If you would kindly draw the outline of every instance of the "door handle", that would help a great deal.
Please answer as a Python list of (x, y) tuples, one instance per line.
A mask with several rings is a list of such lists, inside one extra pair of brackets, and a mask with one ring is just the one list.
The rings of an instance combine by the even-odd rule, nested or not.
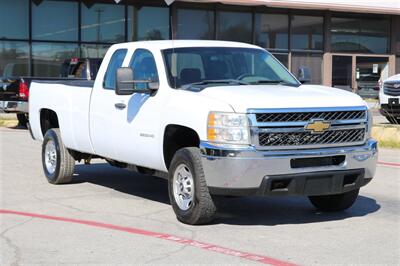
[(126, 108), (126, 104), (122, 103), (115, 103), (115, 108), (121, 110)]

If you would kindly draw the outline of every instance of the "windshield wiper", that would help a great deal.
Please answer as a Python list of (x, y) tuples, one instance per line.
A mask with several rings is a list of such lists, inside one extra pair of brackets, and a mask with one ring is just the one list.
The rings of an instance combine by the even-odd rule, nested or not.
[(249, 85), (249, 83), (234, 79), (220, 79), (218, 80), (204, 80), (197, 82), (186, 84), (181, 87), (182, 89), (186, 89), (193, 86), (199, 85), (218, 84), (226, 84), (245, 85)]
[(280, 85), (295, 86), (297, 87), (301, 84), (295, 84), (286, 82), (282, 80), (257, 80), (259, 81), (251, 82), (251, 84), (276, 84)]

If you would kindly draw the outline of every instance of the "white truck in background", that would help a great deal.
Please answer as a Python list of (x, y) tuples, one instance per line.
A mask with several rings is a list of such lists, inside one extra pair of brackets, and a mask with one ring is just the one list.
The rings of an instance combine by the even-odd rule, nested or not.
[(254, 45), (217, 41), (187, 41), (181, 40), (125, 43), (113, 45), (104, 58), (95, 81), (32, 82), (30, 98), (30, 128), (33, 138), (42, 142), (42, 158), (44, 173), (50, 183), (57, 184), (71, 182), (76, 161), (103, 158), (113, 165), (167, 178), (170, 201), (178, 219), (186, 224), (199, 224), (211, 221), (216, 211), (212, 195), (307, 195), (313, 205), (323, 211), (339, 211), (349, 208), (355, 202), (360, 188), (368, 183), (374, 176), (377, 158), (377, 142), (371, 138), (371, 116), (364, 101), (355, 94), (337, 89), (314, 85), (301, 85), (289, 71), (267, 51)]
[(392, 124), (400, 124), (400, 74), (392, 76), (382, 82), (381, 87), (379, 93), (379, 99), (380, 113)]

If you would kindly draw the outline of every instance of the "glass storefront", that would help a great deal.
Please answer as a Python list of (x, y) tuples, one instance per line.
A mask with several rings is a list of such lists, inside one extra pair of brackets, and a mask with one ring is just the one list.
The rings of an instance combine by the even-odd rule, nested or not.
[(256, 38), (255, 43), (260, 46), (264, 48), (284, 50), (288, 50), (289, 30), (289, 16), (284, 14), (265, 14), (255, 13), (255, 23), (254, 27)]
[(128, 24), (128, 41), (141, 40), (165, 40), (170, 39), (169, 14), (169, 9), (165, 7), (148, 7), (144, 6), (139, 8), (132, 7), (128, 8), (128, 16), (130, 20)]
[(47, 0), (41, 2), (38, 4), (32, 3), (32, 39), (39, 40), (64, 41), (78, 41), (78, 2), (72, 1)]
[(322, 54), (300, 53), (293, 53), (291, 59), (291, 71), (302, 83), (309, 84), (322, 84), (323, 62)]
[(176, 35), (177, 39), (214, 39), (214, 23), (215, 18), (213, 10), (189, 9), (178, 9), (177, 12), (177, 28), (176, 26), (177, 33)]
[(337, 52), (347, 52), (370, 53), (376, 53), (383, 54), (388, 52), (389, 44), (389, 20), (385, 19), (371, 19), (347, 18), (333, 17), (331, 20), (331, 39), (332, 51)]
[(323, 17), (311, 16), (301, 16), (295, 15), (291, 17), (291, 48), (297, 50), (323, 50)]
[(25, 42), (0, 41), (0, 76), (12, 77), (13, 76), (25, 76), (30, 75), (29, 66), (29, 57), (30, 59), (29, 50), (29, 43)]
[(252, 14), (249, 12), (243, 12), (223, 11), (219, 11), (218, 14), (217, 29), (218, 27), (217, 38), (218, 40), (234, 41), (252, 43)]
[(79, 57), (79, 49), (77, 44), (61, 43), (45, 43), (41, 42), (39, 43), (35, 42), (37, 43), (32, 43), (32, 75), (36, 76), (51, 77), (56, 77), (60, 75), (60, 68), (65, 59), (69, 59), (73, 57)]
[[(0, 24), (0, 39), (6, 38), (11, 39), (25, 39), (29, 38), (29, 4), (28, 0), (1, 0), (0, 2), (1, 18), (2, 22)], [(5, 23), (9, 21), (11, 23)]]
[(97, 42), (110, 43), (125, 42), (125, 10), (124, 6), (108, 4), (96, 4), (87, 6), (83, 3), (81, 10), (81, 40), (85, 42)]
[(110, 45), (94, 44), (82, 44), (80, 47), (80, 57), (87, 58), (103, 58), (106, 53)]

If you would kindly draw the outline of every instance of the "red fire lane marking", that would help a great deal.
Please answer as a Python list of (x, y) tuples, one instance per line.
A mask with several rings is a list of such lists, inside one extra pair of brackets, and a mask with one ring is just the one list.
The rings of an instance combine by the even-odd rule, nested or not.
[(8, 210), (0, 209), (0, 214), (9, 214), (30, 217), (49, 220), (80, 224), (112, 230), (120, 231), (132, 234), (146, 236), (165, 240), (185, 245), (191, 246), (210, 251), (244, 259), (275, 266), (296, 266), (296, 264), (291, 263), (265, 256), (231, 249), (216, 245), (197, 241), (168, 234), (154, 232), (135, 228), (116, 225), (93, 221), (84, 220), (54, 216)]
[(384, 166), (399, 167), (400, 167), (400, 163), (388, 162), (377, 161), (379, 162), (377, 163)]

